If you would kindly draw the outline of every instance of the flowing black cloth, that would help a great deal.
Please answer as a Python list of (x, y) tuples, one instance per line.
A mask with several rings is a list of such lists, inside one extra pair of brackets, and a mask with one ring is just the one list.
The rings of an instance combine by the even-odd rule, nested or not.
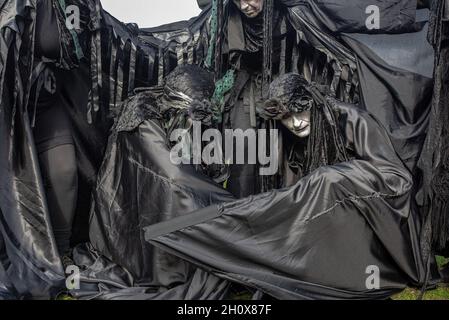
[(422, 170), (423, 186), (418, 198), (419, 203), (423, 208), (423, 213), (426, 217), (427, 222), (426, 226), (425, 239), (428, 245), (441, 254), (449, 255), (449, 152), (449, 132), (447, 125), (449, 118), (449, 21), (449, 0), (433, 1), (429, 34), (429, 41), (435, 49), (434, 90), (430, 113), (430, 120), (427, 137), (418, 167)]
[[(64, 286), (64, 275), (54, 243), (31, 126), (32, 120), (29, 97), (33, 68), (35, 13), (36, 1), (11, 0), (2, 2), (0, 17), (0, 100), (0, 263), (0, 296), (5, 297), (35, 298), (52, 296)], [(65, 93), (68, 113), (73, 124), (81, 182), (78, 211), (85, 213), (78, 216), (81, 234), (86, 232), (88, 208), (90, 204), (90, 187), (96, 182), (96, 174), (101, 162), (112, 114), (118, 114), (123, 100), (137, 87), (157, 84), (178, 64), (189, 63), (204, 64), (209, 44), (210, 28), (208, 24), (211, 10), (207, 9), (198, 17), (191, 20), (151, 29), (139, 30), (134, 26), (121, 23), (103, 11), (94, 9), (96, 1), (82, 1), (92, 11), (82, 15), (84, 21), (89, 21), (89, 36), (79, 40), (84, 47), (84, 59), (79, 61), (73, 34), (64, 29), (60, 37), (63, 56), (56, 62), (58, 66), (72, 70), (66, 86), (75, 90)], [(330, 1), (318, 8), (292, 0), (288, 9), (289, 20), (302, 42), (321, 53), (331, 70), (324, 82), (340, 97), (349, 102), (352, 96), (366, 97), (378, 91), (389, 102), (382, 105), (380, 121), (392, 137), (401, 159), (413, 167), (428, 121), (425, 99), (430, 81), (428, 73), (419, 68), (408, 69), (417, 56), (412, 56), (405, 65), (390, 61), (370, 41), (340, 32), (356, 32), (365, 34), (363, 8), (348, 1), (343, 2), (353, 9), (335, 10), (335, 2)], [(347, 213), (355, 215), (353, 228), (360, 226), (355, 232), (373, 240), (377, 245), (369, 247), (367, 258), (380, 252), (373, 261), (395, 275), (387, 277), (386, 284), (393, 284), (393, 289), (374, 293), (374, 297), (385, 297), (408, 284), (422, 284), (422, 262), (415, 245), (416, 239), (412, 229), (415, 222), (407, 211), (397, 215), (397, 208), (386, 206), (386, 199), (378, 199), (374, 207), (355, 206)], [(382, 10), (392, 4), (387, 21), (378, 32), (386, 34), (397, 33), (399, 38), (410, 33), (411, 41), (421, 44), (425, 23), (416, 23), (414, 1), (363, 1), (362, 4), (379, 4)], [(114, 297), (132, 296), (134, 281), (127, 281), (129, 274), (121, 269), (108, 269), (110, 262), (89, 246), (78, 247), (75, 257), (78, 263), (89, 271), (94, 263), (94, 277), (103, 278), (105, 269), (111, 271), (106, 278), (113, 277), (126, 294), (117, 293)], [(384, 229), (372, 223), (368, 226), (361, 214), (378, 213), (377, 206), (393, 213), (393, 221)], [(341, 297), (339, 275), (334, 273), (328, 281), (332, 288), (311, 297)], [(342, 287), (351, 289), (342, 296), (360, 296), (358, 291), (363, 284), (359, 282)], [(295, 63), (303, 58), (298, 52), (292, 52), (287, 71), (294, 71)], [(107, 253), (107, 244), (112, 238), (98, 236), (94, 241)], [(200, 283), (217, 283), (216, 275), (199, 274)], [(428, 55), (428, 46), (416, 45), (408, 51)], [(317, 75), (323, 71), (313, 63), (303, 63), (309, 68), (308, 72)], [(280, 296), (280, 286), (273, 288), (257, 282), (265, 290)], [(367, 110), (376, 113), (376, 104), (365, 98)], [(227, 285), (225, 280), (219, 295), (205, 293), (207, 297), (222, 297)], [(154, 127), (150, 126), (144, 130), (152, 140)], [(407, 98), (410, 86), (420, 90)], [(381, 44), (383, 40), (372, 35), (366, 36)], [(140, 146), (138, 151), (144, 154), (151, 148)], [(170, 212), (170, 218), (187, 212)], [(345, 261), (334, 254), (337, 265)], [(234, 275), (231, 281), (246, 282)], [(98, 292), (98, 281), (91, 292)], [(60, 21), (62, 11), (60, 6), (57, 17)], [(391, 38), (398, 47), (404, 44)], [(311, 290), (300, 297), (315, 292), (313, 285)], [(306, 57), (307, 62), (314, 61), (315, 57)], [(125, 252), (117, 258), (126, 260)], [(138, 219), (130, 222), (134, 229)], [(349, 251), (337, 253), (345, 257)], [(189, 297), (205, 297), (189, 293)], [(344, 251), (347, 245), (337, 249)], [(246, 212), (243, 204), (241, 214)], [(367, 244), (362, 240), (360, 247)]]
[[(3, 3), (0, 22), (0, 29), (2, 40), (0, 44), (1, 66), (0, 86), (1, 90), (0, 127), (0, 224), (0, 233), (3, 239), (0, 248), (0, 260), (4, 269), (7, 282), (12, 296), (18, 298), (46, 298), (56, 295), (65, 285), (65, 276), (54, 239), (42, 174), (40, 170), (36, 143), (32, 128), (36, 111), (33, 91), (33, 87), (45, 70), (42, 66), (43, 59), (35, 57), (35, 53), (45, 54), (46, 62), (57, 68), (65, 69), (64, 75), (58, 79), (57, 102), (43, 93), (39, 103), (39, 112), (51, 111), (56, 104), (65, 111), (64, 121), (68, 121), (73, 127), (71, 134), (78, 154), (78, 169), (81, 179), (81, 189), (86, 190), (78, 203), (78, 212), (85, 213), (76, 218), (83, 220), (89, 208), (89, 185), (95, 178), (97, 168), (101, 162), (108, 125), (106, 110), (99, 111), (94, 120), (96, 126), (87, 124), (86, 115), (91, 81), (89, 64), (85, 59), (77, 60), (75, 53), (74, 35), (68, 36), (69, 32), (65, 30), (60, 33), (57, 48), (61, 55), (55, 55), (55, 34), (50, 32), (48, 38), (40, 39), (40, 49), (35, 45), (38, 41), (35, 36), (36, 20), (36, 1), (12, 0)], [(59, 14), (61, 10), (55, 10), (57, 24), (60, 25)], [(37, 138), (42, 142), (47, 138), (44, 131), (43, 135)], [(52, 21), (47, 21), (54, 29), (54, 16), (50, 16)], [(55, 4), (60, 2), (46, 1), (45, 5)], [(89, 34), (88, 28), (82, 28), (87, 32), (86, 39)], [(85, 4), (81, 0), (80, 7)]]
[[(209, 207), (189, 216), (146, 228), (146, 239), (160, 248), (191, 262), (220, 277), (258, 289), (279, 299), (359, 299), (386, 298), (410, 285), (423, 283), (426, 272), (421, 260), (418, 236), (420, 228), (412, 203), (412, 176), (395, 152), (387, 132), (371, 115), (350, 105), (346, 105), (333, 101), (334, 108), (340, 113), (341, 128), (344, 133), (348, 149), (355, 153), (355, 160), (321, 168), (299, 181), (292, 187), (250, 197), (241, 200)], [(380, 288), (373, 289), (366, 286), (370, 265), (380, 269)]]
[[(140, 93), (126, 102), (113, 130), (103, 164), (98, 175), (98, 182), (93, 194), (94, 203), (90, 220), (90, 237), (92, 246), (86, 249), (83, 245), (76, 249), (75, 262), (84, 267), (82, 288), (74, 294), (81, 298), (116, 299), (120, 298), (147, 299), (216, 299), (223, 298), (229, 289), (229, 283), (197, 268), (189, 263), (151, 245), (145, 241), (143, 227), (184, 215), (201, 208), (214, 204), (232, 200), (231, 196), (201, 172), (197, 172), (194, 166), (176, 165), (170, 162), (170, 150), (166, 131), (162, 125), (161, 113), (156, 104), (156, 100), (150, 93)], [(179, 109), (181, 119), (184, 111)]]

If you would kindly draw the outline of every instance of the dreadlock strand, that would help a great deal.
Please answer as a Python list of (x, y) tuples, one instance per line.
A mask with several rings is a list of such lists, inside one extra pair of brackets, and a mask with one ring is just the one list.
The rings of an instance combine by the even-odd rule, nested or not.
[[(263, 44), (263, 88), (267, 89), (271, 82), (272, 76), (272, 68), (273, 64), (272, 60), (273, 38), (273, 24), (274, 0), (264, 0), (264, 20), (263, 31), (264, 35)], [(268, 90), (263, 90), (267, 95)]]

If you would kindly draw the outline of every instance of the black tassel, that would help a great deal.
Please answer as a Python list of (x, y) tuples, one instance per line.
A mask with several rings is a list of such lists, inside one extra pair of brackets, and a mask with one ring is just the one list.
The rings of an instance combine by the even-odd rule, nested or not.
[(136, 45), (132, 42), (131, 41), (130, 60), (129, 72), (128, 89), (128, 95), (132, 94), (133, 91), (135, 87), (136, 70), (137, 56), (137, 49)]
[(117, 42), (116, 38), (111, 35), (113, 34), (111, 34), (109, 39), (111, 42), (111, 57), (109, 73), (109, 101), (110, 105), (109, 109), (115, 112), (116, 106), (116, 89), (117, 67), (118, 69), (117, 53), (118, 49), (117, 48)]
[(431, 222), (431, 234), (425, 234), (426, 241), (432, 244), (434, 250), (439, 253), (447, 253), (449, 249), (449, 131), (446, 124), (449, 120), (449, 94), (445, 87), (445, 83), (449, 80), (449, 47), (446, 40), (449, 36), (449, 23), (444, 20), (444, 10), (446, 1), (434, 1), (432, 5), (432, 13), (430, 21), (429, 36), (429, 42), (434, 46), (436, 54), (435, 61), (435, 82), (429, 133), (424, 148), (423, 154), (420, 161), (420, 166), (423, 171), (424, 214), (430, 214), (428, 218)]
[[(432, 219), (433, 239), (432, 241), (435, 248), (439, 251), (443, 251), (447, 246), (449, 242), (449, 130), (443, 129), (443, 141), (441, 145), (442, 152), (440, 161), (441, 163), (437, 170), (437, 171), (432, 180), (432, 192), (434, 195), (432, 206)], [(446, 109), (442, 117), (449, 121), (449, 111), (446, 105)]]
[(263, 44), (263, 89), (264, 95), (267, 95), (269, 90), (268, 89), (272, 79), (272, 74), (273, 64), (272, 60), (273, 40), (273, 24), (274, 0), (264, 0), (264, 24), (263, 31), (264, 35)]
[(222, 62), (222, 48), (223, 36), (224, 14), (224, 5), (223, 0), (217, 0), (217, 33), (216, 37), (215, 56), (215, 71), (216, 79), (220, 79), (223, 75), (222, 70), (223, 67)]

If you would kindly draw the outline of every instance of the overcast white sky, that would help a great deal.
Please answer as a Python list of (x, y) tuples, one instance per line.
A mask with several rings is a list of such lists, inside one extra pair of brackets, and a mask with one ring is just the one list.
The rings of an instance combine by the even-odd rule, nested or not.
[(136, 23), (141, 27), (151, 27), (182, 20), (186, 20), (199, 14), (200, 10), (196, 0), (101, 0), (104, 9), (106, 10), (122, 22), (132, 22)]

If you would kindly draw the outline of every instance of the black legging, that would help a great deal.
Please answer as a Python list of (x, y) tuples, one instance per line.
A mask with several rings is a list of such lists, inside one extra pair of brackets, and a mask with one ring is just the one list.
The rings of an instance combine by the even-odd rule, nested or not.
[(71, 123), (60, 88), (62, 81), (57, 70), (48, 69), (45, 73), (50, 80), (46, 79), (47, 83), (54, 81), (50, 88), (58, 88), (49, 93), (48, 88), (43, 88), (39, 96), (37, 108), (35, 126), (33, 130), (36, 147), (39, 156), (40, 166), (46, 193), (49, 212), (56, 242), (60, 255), (66, 254), (70, 247), (71, 230), (77, 203), (78, 184), (77, 163)]
[[(67, 79), (61, 79), (62, 70), (57, 70), (53, 64), (49, 64), (44, 72), (45, 82), (44, 88), (40, 89), (37, 107), (35, 126), (33, 131), (37, 150), (39, 157), (41, 171), (46, 191), (47, 200), (53, 231), (60, 256), (66, 254), (70, 248), (70, 240), (72, 232), (72, 226), (76, 209), (78, 188), (77, 162), (71, 124), (65, 108), (61, 88)], [(59, 39), (59, 32), (55, 14), (50, 0), (38, 0), (37, 5), (36, 46), (36, 58), (45, 57), (52, 60), (58, 60), (60, 52)]]
[(36, 118), (36, 123), (34, 129), (34, 137), (40, 163), (40, 167), (46, 191), (47, 200), (51, 221), (56, 242), (60, 255), (66, 254), (70, 247), (70, 241), (73, 221), (76, 209), (78, 188), (78, 179), (76, 154), (72, 132), (72, 128), (70, 120), (65, 110), (62, 98), (58, 90), (54, 95), (50, 95), (44, 92), (39, 100), (38, 111)]
[(76, 209), (78, 186), (78, 177), (76, 163), (75, 149), (73, 144), (65, 144), (53, 147), (39, 154), (40, 165), (46, 191), (47, 201), (48, 204), (53, 232), (60, 255), (66, 254), (70, 248), (70, 241), (72, 233), (72, 226)]

